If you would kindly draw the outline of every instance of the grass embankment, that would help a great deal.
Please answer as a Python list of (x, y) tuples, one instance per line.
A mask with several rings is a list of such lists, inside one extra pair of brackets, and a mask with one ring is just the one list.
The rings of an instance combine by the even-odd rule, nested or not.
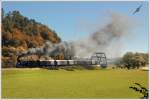
[(142, 96), (131, 89), (129, 89), (129, 86), (133, 85), (134, 82), (140, 83), (142, 85), (148, 87), (148, 71), (134, 70), (109, 69), (101, 70), (77, 70), (73, 71), (59, 70), (45, 70), (47, 69), (32, 70), (28, 69), (24, 70), (25, 69), (19, 70), (11, 70), (7, 69), (9, 70), (3, 70), (2, 73), (2, 98), (138, 98)]

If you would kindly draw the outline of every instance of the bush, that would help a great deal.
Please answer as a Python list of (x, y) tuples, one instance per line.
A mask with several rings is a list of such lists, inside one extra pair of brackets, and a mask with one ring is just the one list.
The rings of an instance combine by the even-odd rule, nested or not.
[(17, 61), (17, 57), (15, 56), (11, 56), (13, 57), (2, 57), (2, 68), (15, 68), (16, 66)]
[(123, 56), (122, 61), (122, 62), (126, 68), (130, 69), (139, 68), (141, 66), (145, 66), (146, 65), (148, 61), (147, 60), (149, 59), (146, 58), (148, 54), (140, 53), (136, 53), (128, 52)]

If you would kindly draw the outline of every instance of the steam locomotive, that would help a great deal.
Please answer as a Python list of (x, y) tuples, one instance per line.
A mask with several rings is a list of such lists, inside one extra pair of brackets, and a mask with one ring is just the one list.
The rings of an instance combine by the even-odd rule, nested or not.
[(36, 67), (56, 67), (65, 66), (80, 65), (89, 65), (87, 66), (94, 65), (98, 65), (104, 68), (107, 67), (107, 62), (106, 57), (104, 53), (97, 53), (94, 55), (89, 59), (80, 59), (64, 60), (40, 60), (32, 61), (24, 60), (20, 60), (18, 56), (16, 67), (20, 68), (25, 67), (31, 67), (29, 68)]

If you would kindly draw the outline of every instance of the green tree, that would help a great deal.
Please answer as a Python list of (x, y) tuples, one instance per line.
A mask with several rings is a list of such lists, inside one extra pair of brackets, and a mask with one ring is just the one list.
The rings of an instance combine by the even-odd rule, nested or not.
[(127, 52), (123, 57), (123, 62), (125, 66), (129, 69), (133, 66), (133, 53), (131, 52)]
[(2, 22), (4, 20), (5, 14), (3, 7), (1, 10), (2, 12)]
[(148, 60), (148, 55), (147, 57), (148, 54), (141, 53), (137, 53), (127, 52), (123, 57), (122, 59), (125, 67), (129, 68), (127, 69), (134, 68), (139, 68), (141, 66), (145, 66), (147, 64)]

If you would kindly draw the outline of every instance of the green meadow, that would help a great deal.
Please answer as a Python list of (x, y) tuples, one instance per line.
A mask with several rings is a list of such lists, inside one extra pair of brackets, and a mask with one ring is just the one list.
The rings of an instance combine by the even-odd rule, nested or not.
[(2, 70), (2, 98), (140, 98), (142, 95), (129, 88), (131, 85), (132, 87), (135, 82), (139, 83), (147, 88), (148, 88), (148, 71), (137, 70), (113, 69), (90, 70), (80, 70), (68, 71), (60, 69), (60, 70), (35, 69), (5, 69), (7, 70)]

